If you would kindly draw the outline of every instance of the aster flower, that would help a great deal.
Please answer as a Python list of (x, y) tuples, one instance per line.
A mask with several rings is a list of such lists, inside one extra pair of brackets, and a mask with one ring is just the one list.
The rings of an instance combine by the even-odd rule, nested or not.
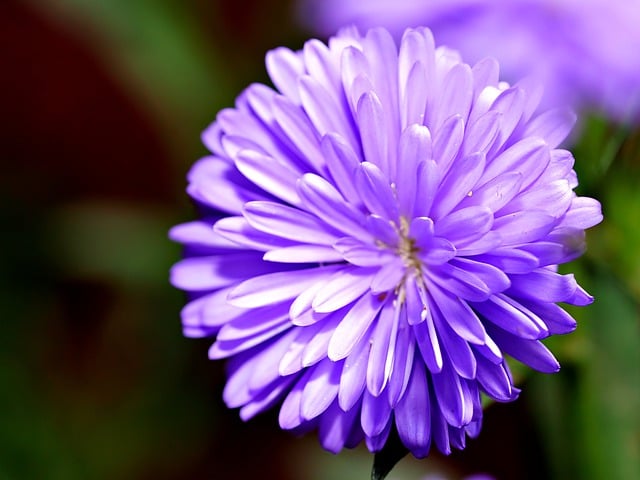
[(379, 25), (388, 27), (398, 39), (406, 27), (427, 25), (442, 43), (459, 50), (467, 61), (475, 61), (489, 55), (499, 60), (504, 79), (511, 81), (533, 74), (546, 86), (544, 104), (551, 105), (570, 103), (579, 110), (596, 109), (620, 121), (640, 121), (640, 56), (636, 55), (640, 47), (640, 10), (636, 2), (625, 0), (435, 0), (301, 0), (300, 5), (300, 20), (318, 33), (329, 35), (342, 26), (352, 24), (364, 29)]
[(188, 176), (188, 193), (200, 208), (203, 219), (172, 228), (171, 238), (185, 245), (185, 257), (170, 271), (173, 285), (188, 292), (190, 300), (182, 312), (185, 336), (216, 336), (208, 355), (213, 359), (229, 358), (224, 400), (246, 420), (280, 402), (279, 426), (299, 433), (317, 429), (322, 446), (333, 453), (364, 441), (372, 453), (381, 450), (391, 432), (417, 457), (426, 457), (432, 444), (445, 453), (465, 446), (465, 435), (477, 435), (482, 421), (481, 393), (503, 403), (518, 397), (505, 357), (505, 353), (541, 372), (557, 372), (559, 364), (540, 340), (550, 335), (571, 332), (577, 324), (556, 302), (585, 306), (593, 300), (570, 275), (557, 274), (556, 267), (579, 256), (584, 250), (584, 229), (602, 220), (598, 201), (574, 195), (577, 183), (570, 152), (557, 148), (576, 118), (564, 109), (535, 114), (539, 91), (525, 83), (511, 86), (498, 81), (498, 64), (488, 59), (469, 67), (454, 50), (435, 46), (429, 29), (407, 30), (398, 47), (387, 30), (375, 29), (362, 36), (348, 29), (324, 44), (310, 39), (299, 52), (280, 47), (266, 54), (267, 70), (277, 90), (254, 83), (238, 97), (235, 108), (223, 109), (202, 137), (212, 154), (195, 163)]

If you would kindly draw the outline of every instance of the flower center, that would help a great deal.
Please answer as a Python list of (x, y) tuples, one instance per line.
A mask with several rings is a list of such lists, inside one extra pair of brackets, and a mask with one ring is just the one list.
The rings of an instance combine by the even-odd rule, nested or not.
[(409, 222), (403, 215), (400, 219), (400, 223), (399, 228), (397, 228), (399, 240), (395, 250), (402, 260), (407, 268), (414, 270), (417, 275), (421, 274), (422, 263), (418, 257), (419, 250), (414, 239), (409, 236)]

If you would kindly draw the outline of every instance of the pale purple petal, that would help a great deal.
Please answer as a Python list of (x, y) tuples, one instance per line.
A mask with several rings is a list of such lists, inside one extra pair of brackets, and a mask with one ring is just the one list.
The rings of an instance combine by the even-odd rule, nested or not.
[(261, 253), (243, 252), (229, 254), (222, 256), (195, 257), (182, 260), (172, 267), (170, 277), (171, 282), (175, 287), (190, 291), (212, 290), (228, 286), (256, 275), (273, 271), (273, 267), (261, 260)]
[(367, 330), (378, 314), (385, 302), (378, 297), (370, 294), (365, 294), (359, 299), (345, 316), (339, 324), (331, 338), (328, 348), (328, 356), (331, 360), (336, 361), (347, 357), (357, 343), (364, 335)]
[(311, 305), (314, 311), (321, 313), (325, 313), (334, 311), (358, 299), (369, 290), (375, 269), (365, 269), (352, 266), (350, 267), (342, 268), (331, 277), (316, 294)]
[(300, 414), (306, 421), (315, 418), (326, 410), (337, 396), (340, 376), (343, 366), (342, 362), (333, 362), (326, 358), (314, 367), (302, 393)]
[(245, 204), (243, 214), (251, 226), (265, 233), (279, 237), (299, 242), (330, 245), (334, 243), (340, 236), (332, 230), (328, 231), (327, 226), (316, 217), (299, 209), (272, 202), (250, 202)]
[(325, 267), (283, 272), (277, 272), (260, 276), (256, 276), (245, 281), (239, 285), (229, 294), (228, 299), (233, 305), (248, 308), (253, 308), (276, 303), (293, 298), (317, 281), (324, 278), (327, 272), (334, 271), (338, 267)]

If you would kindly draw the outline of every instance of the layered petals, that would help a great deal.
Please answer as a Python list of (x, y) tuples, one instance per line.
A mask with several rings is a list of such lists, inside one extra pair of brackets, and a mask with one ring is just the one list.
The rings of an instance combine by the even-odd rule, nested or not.
[(228, 380), (223, 400), (245, 420), (280, 403), (280, 427), (300, 432), (317, 429), (322, 446), (333, 453), (364, 441), (371, 451), (381, 450), (393, 430), (415, 457), (425, 457), (434, 446), (446, 454), (479, 433), (482, 420), (481, 394), (505, 403), (519, 396), (505, 359), (505, 353), (541, 372), (556, 372), (560, 366), (540, 339), (574, 330), (576, 323), (557, 303), (585, 305), (593, 301), (570, 274), (557, 274), (557, 265), (572, 260), (584, 252), (584, 231), (602, 219), (598, 201), (576, 196), (572, 154), (555, 148), (568, 132), (573, 117), (564, 111), (536, 114), (536, 89), (499, 83), (496, 62), (488, 60), (469, 68), (454, 51), (436, 46), (427, 29), (409, 30), (398, 47), (386, 31), (377, 29), (362, 36), (347, 30), (325, 45), (312, 39), (300, 53), (281, 48), (267, 54), (267, 68), (277, 90), (253, 84), (239, 98), (235, 108), (224, 110), (202, 137), (214, 154), (198, 162), (188, 175), (188, 192), (203, 212), (202, 220), (173, 227), (170, 238), (184, 245), (184, 258), (171, 269), (171, 283), (190, 294), (182, 315), (185, 336), (216, 338), (209, 352), (211, 359), (228, 358)]

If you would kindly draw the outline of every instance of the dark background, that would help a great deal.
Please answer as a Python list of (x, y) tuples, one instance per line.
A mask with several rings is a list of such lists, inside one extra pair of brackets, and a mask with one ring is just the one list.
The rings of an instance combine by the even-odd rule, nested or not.
[[(363, 447), (334, 456), (323, 451), (313, 435), (298, 439), (278, 429), (276, 409), (245, 424), (220, 400), (225, 377), (223, 363), (207, 360), (208, 340), (183, 339), (178, 314), (185, 299), (167, 283), (168, 269), (180, 256), (179, 248), (166, 240), (169, 227), (195, 217), (183, 188), (188, 167), (205, 152), (198, 134), (250, 81), (268, 82), (263, 61), (266, 50), (281, 45), (300, 48), (307, 34), (295, 25), (291, 1), (1, 0), (0, 5), (0, 142), (2, 165), (0, 197), (0, 479), (345, 479), (368, 478), (371, 458)], [(635, 127), (623, 128), (590, 116), (575, 149), (582, 193), (601, 199), (607, 220), (589, 233), (589, 254), (569, 267), (597, 298), (595, 305), (575, 313), (581, 325), (575, 334), (549, 341), (564, 367), (555, 377), (522, 371), (523, 396), (514, 404), (489, 406), (481, 436), (447, 459), (434, 453), (426, 460), (405, 459), (389, 479), (418, 479), (430, 472), (445, 472), (455, 479), (481, 470), (501, 479), (533, 478), (640, 479), (640, 331), (638, 301), (640, 297), (640, 194), (640, 137)]]

